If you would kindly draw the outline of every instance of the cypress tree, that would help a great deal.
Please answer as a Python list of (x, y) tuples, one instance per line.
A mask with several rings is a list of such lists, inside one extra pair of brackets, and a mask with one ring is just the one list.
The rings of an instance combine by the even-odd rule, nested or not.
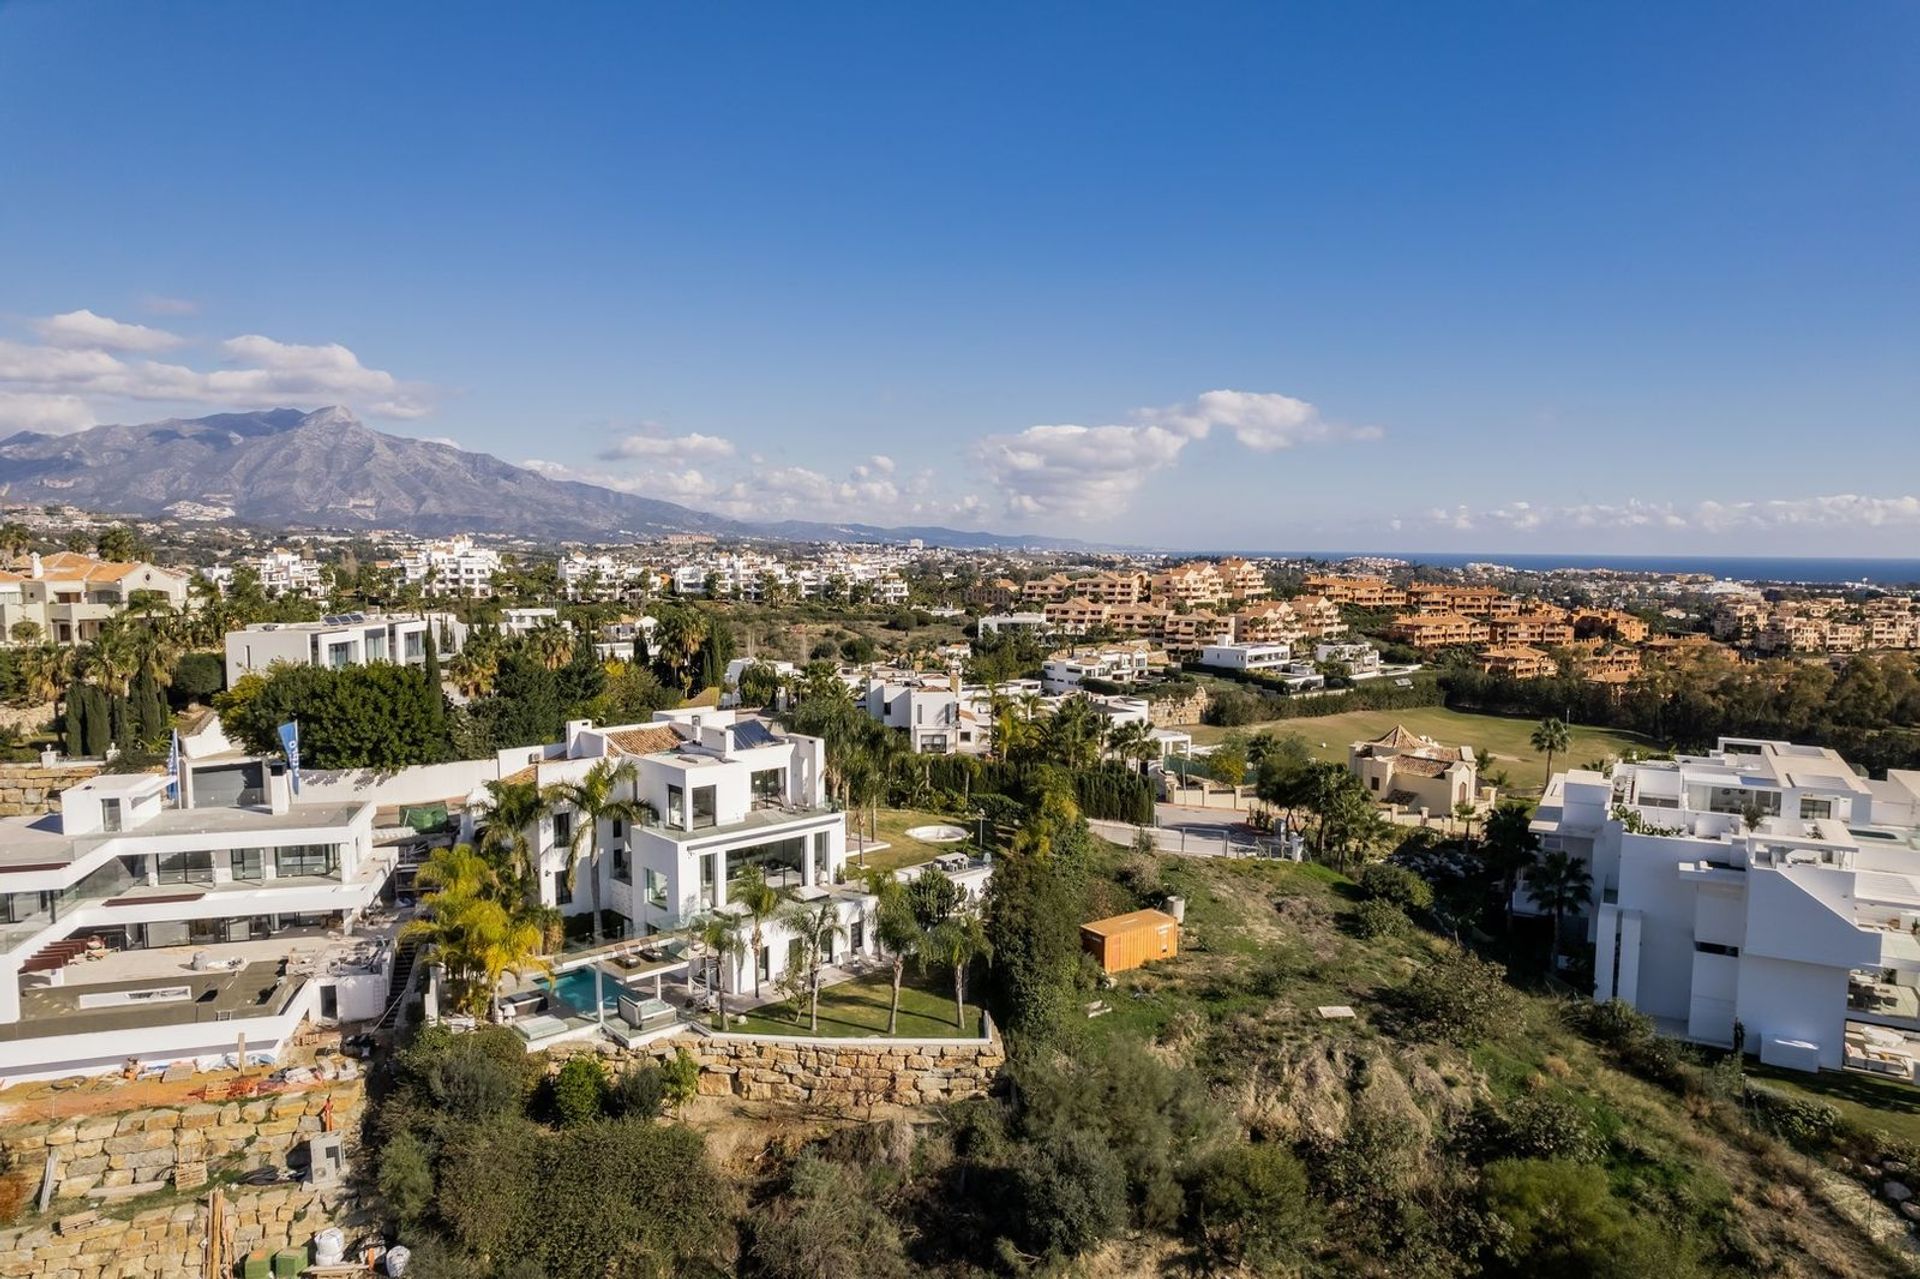
[(444, 742), (447, 735), (446, 710), (438, 648), (432, 626), (425, 633), (424, 672), (428, 688), (428, 731), (435, 742)]
[(81, 686), (75, 685), (67, 690), (64, 718), (64, 751), (69, 758), (79, 758), (85, 754), (83, 730), (84, 720), (84, 703)]
[(111, 741), (110, 705), (104, 691), (91, 684), (81, 686), (79, 694), (83, 704), (82, 727), (83, 755), (94, 758), (104, 758)]

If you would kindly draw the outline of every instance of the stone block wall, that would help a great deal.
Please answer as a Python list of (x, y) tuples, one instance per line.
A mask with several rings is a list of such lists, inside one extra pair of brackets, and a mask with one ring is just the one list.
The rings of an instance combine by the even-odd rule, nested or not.
[[(0, 1230), (0, 1279), (204, 1279), (209, 1210), (204, 1196), (172, 1205), (142, 1210), (127, 1218), (115, 1218), (94, 1210), (76, 1212), (31, 1227)], [(348, 1216), (343, 1193), (291, 1186), (264, 1188), (232, 1187), (224, 1191), (231, 1255), (242, 1259), (252, 1250), (305, 1250), (314, 1234)]]
[(1173, 728), (1201, 724), (1210, 699), (1207, 690), (1203, 687), (1196, 689), (1185, 698), (1167, 697), (1149, 701), (1149, 720), (1152, 726), (1158, 728)]
[(706, 1096), (801, 1103), (829, 1110), (850, 1110), (882, 1105), (922, 1105), (964, 1100), (985, 1095), (1005, 1057), (998, 1037), (985, 1041), (837, 1041), (766, 1036), (706, 1036), (689, 1034), (658, 1041), (627, 1051), (608, 1045), (585, 1044), (558, 1048), (551, 1054), (555, 1063), (576, 1052), (598, 1052), (616, 1059), (659, 1060), (684, 1047), (700, 1064), (699, 1092)]
[(39, 764), (10, 763), (0, 764), (0, 816), (36, 815), (58, 811), (58, 796), (62, 790), (82, 783), (99, 774), (102, 766), (97, 762), (72, 762), (46, 766)]
[(56, 1200), (75, 1201), (96, 1188), (116, 1188), (170, 1182), (184, 1190), (206, 1183), (210, 1169), (229, 1163), (248, 1168), (283, 1159), (294, 1145), (322, 1131), (324, 1109), (332, 1100), (335, 1131), (356, 1132), (365, 1102), (363, 1082), (356, 1079), (316, 1088), (243, 1100), (138, 1110), (44, 1123), (17, 1124), (0, 1130), (0, 1153), (17, 1176), (29, 1177), (37, 1189), (48, 1152), (55, 1154)]

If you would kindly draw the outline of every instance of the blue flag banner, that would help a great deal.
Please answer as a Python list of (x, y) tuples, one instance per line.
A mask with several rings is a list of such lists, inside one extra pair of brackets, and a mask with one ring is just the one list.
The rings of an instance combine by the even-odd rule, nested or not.
[(279, 727), (278, 733), (289, 770), (292, 793), (297, 795), (301, 790), (300, 756), (297, 721), (289, 721)]
[(167, 791), (176, 804), (181, 803), (181, 751), (178, 731), (174, 730), (172, 734), (167, 766), (168, 785)]

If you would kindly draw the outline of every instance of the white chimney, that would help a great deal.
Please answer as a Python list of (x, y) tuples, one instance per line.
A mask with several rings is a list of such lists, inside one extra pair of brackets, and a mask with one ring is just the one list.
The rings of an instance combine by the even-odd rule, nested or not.
[(38, 552), (31, 552), (30, 557), (29, 577), (37, 580), (43, 577), (43, 566), (41, 557)]

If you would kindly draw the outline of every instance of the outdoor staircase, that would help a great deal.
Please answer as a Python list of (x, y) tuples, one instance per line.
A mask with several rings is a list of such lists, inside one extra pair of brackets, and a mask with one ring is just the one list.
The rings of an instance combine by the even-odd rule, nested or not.
[(390, 986), (390, 1001), (377, 1025), (377, 1030), (386, 1031), (397, 1029), (411, 986), (420, 944), (417, 938), (405, 938), (400, 941), (396, 950)]
[(50, 944), (26, 960), (21, 967), (21, 973), (37, 973), (57, 971), (87, 951), (89, 945), (85, 939), (65, 939)]

